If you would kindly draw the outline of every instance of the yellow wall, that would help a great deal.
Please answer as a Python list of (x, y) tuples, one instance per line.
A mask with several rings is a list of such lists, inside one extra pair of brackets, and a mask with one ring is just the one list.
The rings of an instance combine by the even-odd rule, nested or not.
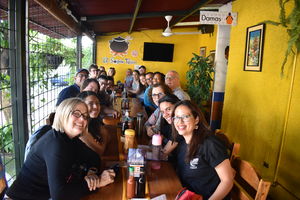
[[(241, 143), (241, 157), (255, 164), (259, 172), (267, 179), (271, 181), (275, 180), (275, 174), (282, 138), (286, 138), (283, 153), (282, 161), (279, 165), (278, 181), (279, 185), (272, 187), (271, 192), (274, 199), (295, 199), (288, 195), (288, 191), (300, 198), (299, 188), (300, 182), (300, 146), (298, 143), (300, 140), (299, 132), (300, 128), (299, 119), (299, 95), (300, 91), (299, 80), (300, 72), (297, 72), (298, 82), (294, 84), (296, 88), (293, 92), (292, 107), (295, 111), (290, 112), (286, 121), (285, 117), (287, 110), (292, 72), (292, 62), (293, 58), (289, 57), (284, 76), (280, 77), (280, 70), (282, 61), (284, 57), (288, 37), (286, 32), (283, 28), (270, 25), (266, 25), (264, 49), (262, 67), (262, 72), (255, 72), (243, 71), (246, 34), (246, 28), (257, 24), (265, 20), (277, 20), (279, 13), (278, 1), (252, 0), (246, 1), (233, 1), (233, 11), (238, 13), (238, 25), (231, 28), (230, 52), (227, 75), (222, 123), (222, 129), (235, 141)], [(286, 133), (284, 127), (285, 123), (288, 123)], [(264, 162), (268, 164), (268, 168), (263, 166)], [(299, 68), (299, 60), (296, 64)]]
[[(184, 87), (186, 81), (185, 74), (188, 69), (187, 63), (191, 58), (193, 53), (199, 54), (200, 47), (205, 46), (207, 47), (206, 52), (206, 56), (211, 50), (215, 50), (216, 42), (216, 32), (211, 36), (208, 34), (178, 35), (174, 35), (170, 37), (163, 37), (161, 34), (163, 30), (146, 30), (148, 31), (135, 32), (131, 34), (124, 33), (116, 35), (109, 36), (105, 36), (97, 37), (97, 65), (102, 65), (106, 67), (107, 70), (110, 67), (115, 67), (117, 71), (115, 79), (116, 81), (119, 80), (123, 81), (125, 77), (125, 73), (128, 68), (134, 68), (134, 65), (142, 65), (146, 66), (147, 70), (152, 72), (159, 71), (165, 73), (170, 70), (175, 70), (179, 72), (181, 77), (181, 82)], [(166, 43), (170, 43), (174, 44), (174, 53), (173, 62), (160, 62), (144, 61), (142, 60), (143, 54), (143, 48), (144, 42)], [(125, 38), (129, 36), (132, 39), (128, 40), (129, 42), (129, 47), (126, 55), (122, 56), (119, 55), (115, 56), (110, 53), (109, 45), (109, 41), (118, 36)], [(135, 64), (120, 64), (104, 63), (102, 58), (108, 58), (109, 62), (111, 58), (119, 60), (125, 60), (125, 58), (129, 59), (135, 62)], [(194, 32), (199, 30), (193, 28), (177, 28), (172, 30), (175, 32)], [(133, 51), (137, 52), (137, 56), (132, 56)]]

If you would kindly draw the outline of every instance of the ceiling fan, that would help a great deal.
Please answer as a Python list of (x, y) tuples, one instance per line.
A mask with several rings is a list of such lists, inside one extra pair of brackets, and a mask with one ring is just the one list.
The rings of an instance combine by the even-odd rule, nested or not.
[(172, 32), (171, 28), (170, 28), (169, 24), (172, 18), (172, 16), (171, 15), (167, 15), (166, 17), (165, 15), (165, 18), (167, 22), (167, 27), (162, 34), (163, 36), (168, 37), (174, 35), (181, 35), (196, 34), (201, 34), (201, 31), (193, 32)]
[(170, 20), (171, 22), (172, 16), (171, 15), (167, 15), (166, 17), (165, 15), (165, 18), (167, 22), (167, 27), (162, 34), (163, 36), (167, 37), (173, 35), (173, 34), (170, 27), (169, 26)]

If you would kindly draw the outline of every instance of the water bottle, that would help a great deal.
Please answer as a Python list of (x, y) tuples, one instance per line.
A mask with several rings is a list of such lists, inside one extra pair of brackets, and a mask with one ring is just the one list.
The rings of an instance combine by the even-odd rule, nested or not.
[(141, 136), (143, 135), (143, 131), (144, 127), (142, 126), (144, 126), (143, 119), (143, 113), (137, 113), (137, 124), (136, 128), (137, 136)]
[(152, 136), (152, 159), (154, 160), (158, 160), (156, 161), (160, 160), (160, 154), (162, 142), (162, 136), (160, 134), (156, 134)]

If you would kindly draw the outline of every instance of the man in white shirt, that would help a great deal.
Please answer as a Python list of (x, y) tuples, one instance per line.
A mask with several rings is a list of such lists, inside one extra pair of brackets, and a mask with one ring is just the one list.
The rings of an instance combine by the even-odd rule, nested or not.
[(177, 96), (180, 100), (190, 100), (190, 96), (185, 92), (184, 92), (180, 86), (180, 80), (178, 72), (172, 70), (168, 72), (165, 77), (165, 82), (173, 92), (173, 94)]

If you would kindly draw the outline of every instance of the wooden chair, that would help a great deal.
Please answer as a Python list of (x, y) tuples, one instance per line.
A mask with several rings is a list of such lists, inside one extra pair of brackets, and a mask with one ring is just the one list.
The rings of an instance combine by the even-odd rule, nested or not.
[(215, 134), (218, 138), (222, 140), (225, 144), (229, 154), (229, 158), (231, 162), (235, 156), (236, 158), (239, 152), (240, 146), (240, 144), (239, 143), (231, 142), (228, 137), (224, 134), (224, 132), (219, 129), (216, 129)]
[(0, 198), (1, 200), (4, 196), (6, 189), (7, 189), (7, 185), (5, 177), (5, 171), (3, 166), (2, 164), (2, 160), (0, 156)]
[(244, 160), (242, 160), (238, 157), (234, 157), (231, 163), (236, 172), (233, 189), (232, 188), (231, 194), (232, 200), (265, 200), (267, 197), (271, 183), (263, 180), (258, 174), (252, 165), (248, 162)]

